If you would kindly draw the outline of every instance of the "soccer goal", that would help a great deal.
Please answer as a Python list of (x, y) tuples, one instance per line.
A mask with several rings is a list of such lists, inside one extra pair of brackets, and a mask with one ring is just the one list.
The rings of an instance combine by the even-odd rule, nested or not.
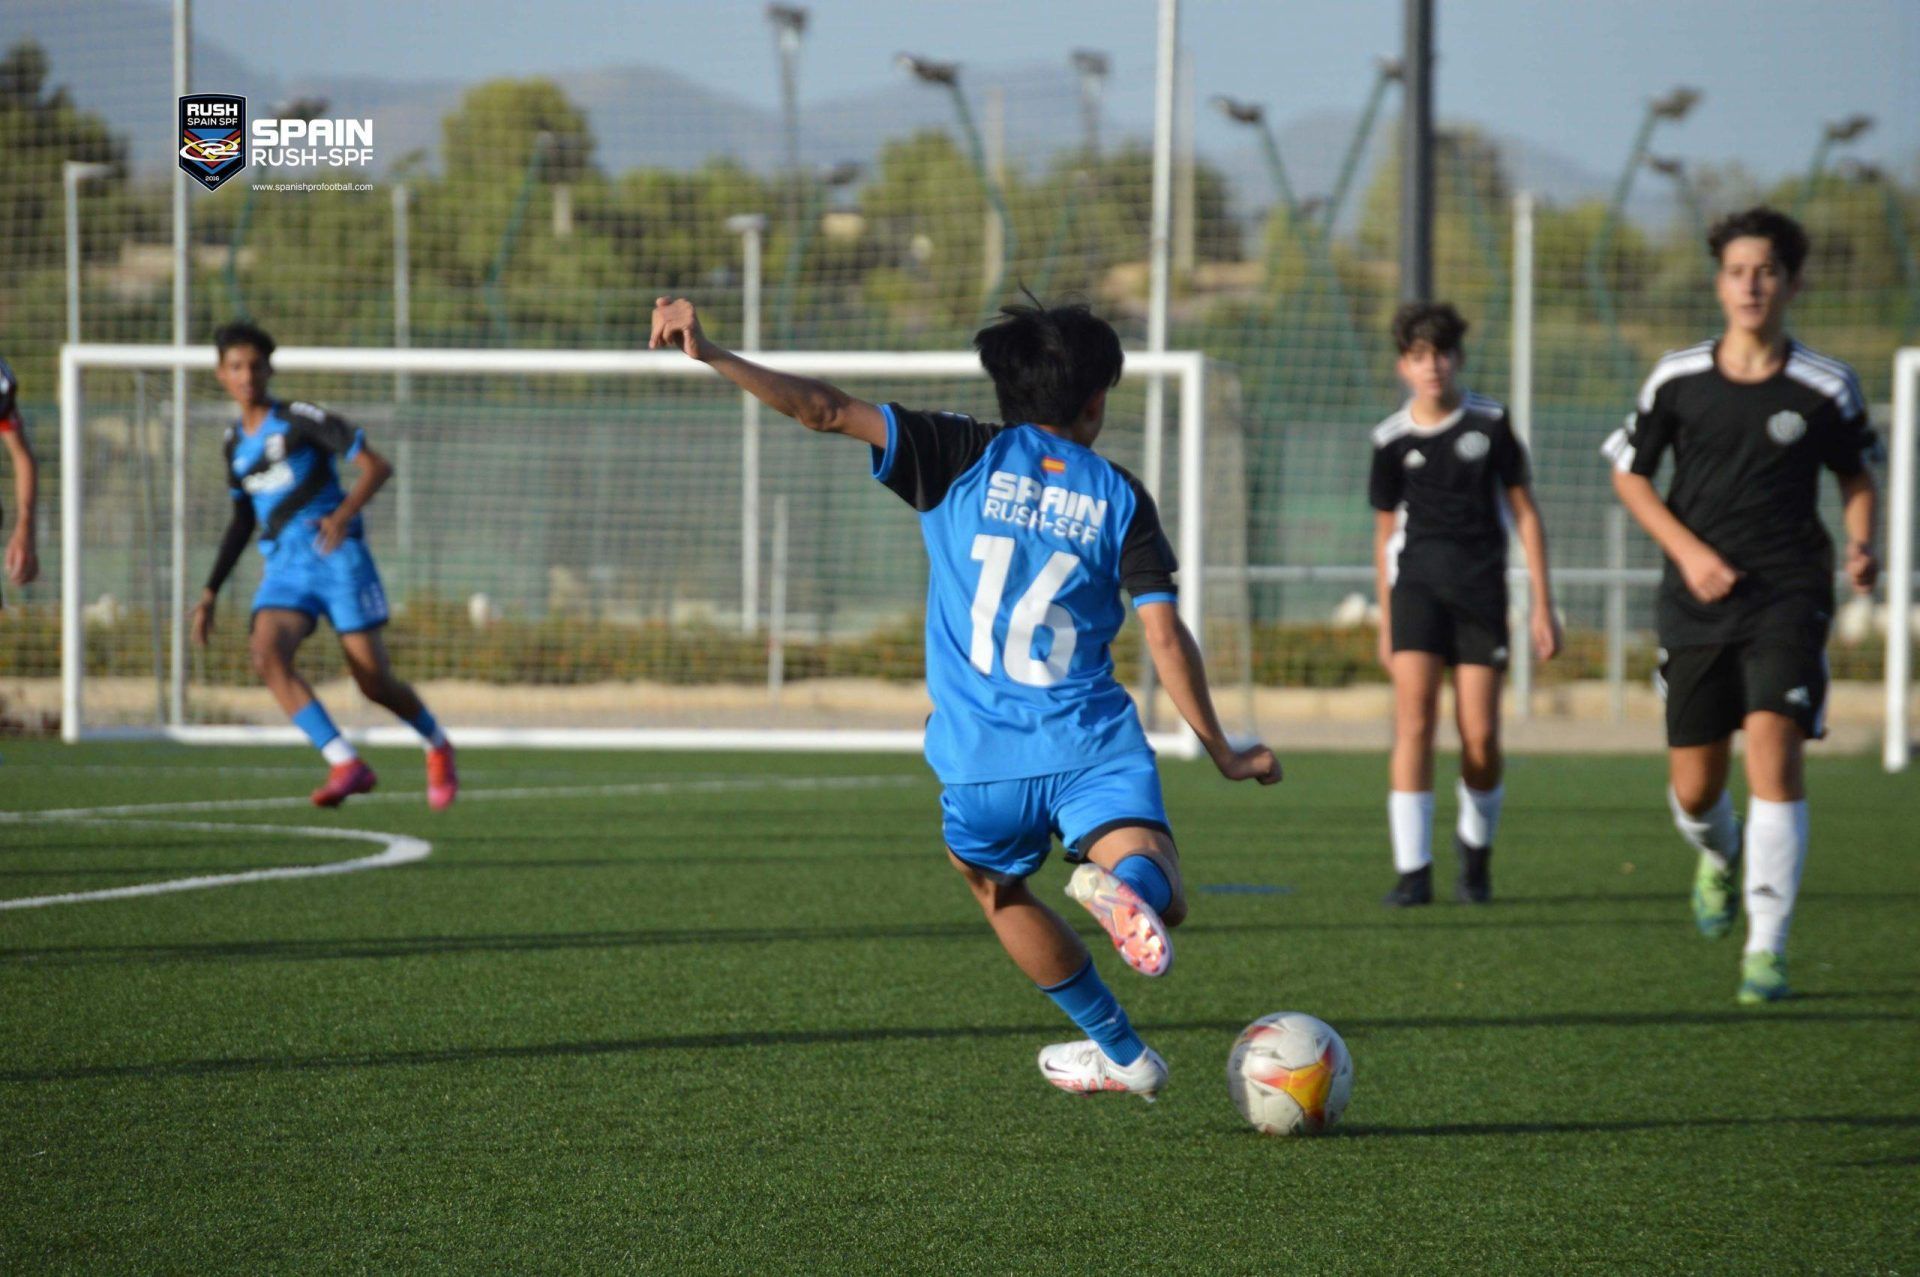
[[(398, 672), (419, 686), (462, 745), (914, 750), (928, 709), (921, 673), (925, 559), (914, 514), (870, 477), (866, 450), (765, 414), (704, 367), (674, 352), (283, 348), (274, 355), (276, 397), (318, 401), (361, 426), (396, 471), (368, 511), (368, 535), (394, 614), (386, 636)], [(261, 557), (250, 549), (222, 595), (211, 645), (191, 646), (185, 626), (230, 512), (220, 441), (233, 412), (214, 381), (211, 347), (75, 345), (62, 349), (59, 478), (62, 735), (68, 740), (150, 736), (204, 744), (299, 740), (249, 669), (245, 630)], [(1245, 566), (1245, 468), (1232, 378), (1194, 352), (1129, 353), (1099, 447), (1155, 490), (1182, 565), (1180, 610), (1207, 650), (1223, 713), (1240, 728), (1251, 708), (1245, 574), (1208, 570)], [(787, 352), (760, 356), (780, 369), (830, 378), (862, 397), (996, 418), (991, 386), (971, 353)], [(324, 624), (302, 651), (301, 667), (351, 735), (376, 743), (411, 742), (412, 734), (358, 696)], [(1134, 626), (1126, 627), (1114, 653), (1161, 749), (1188, 754), (1196, 744), (1151, 682)], [(185, 414), (174, 411), (175, 371), (186, 380)]]

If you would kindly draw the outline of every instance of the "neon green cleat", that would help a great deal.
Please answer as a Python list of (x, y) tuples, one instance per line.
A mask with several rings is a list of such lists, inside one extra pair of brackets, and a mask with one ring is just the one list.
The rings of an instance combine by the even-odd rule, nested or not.
[(1758, 1005), (1783, 1000), (1791, 995), (1787, 982), (1785, 958), (1781, 955), (1769, 952), (1745, 954), (1742, 967), (1742, 982), (1737, 995), (1738, 1002), (1743, 1005)]
[(1702, 935), (1711, 939), (1720, 939), (1729, 934), (1734, 923), (1738, 898), (1736, 879), (1739, 866), (1736, 860), (1723, 869), (1717, 866), (1713, 859), (1703, 854), (1699, 859), (1691, 897), (1692, 911), (1697, 928)]

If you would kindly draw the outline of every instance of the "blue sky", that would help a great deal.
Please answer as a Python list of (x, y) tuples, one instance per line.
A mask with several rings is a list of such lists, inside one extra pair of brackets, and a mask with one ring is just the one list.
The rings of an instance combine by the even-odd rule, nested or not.
[[(1452, 0), (1438, 0), (1438, 103), (1442, 117), (1479, 121), (1608, 170), (1624, 156), (1645, 98), (1680, 82), (1702, 88), (1706, 99), (1692, 118), (1660, 139), (1660, 150), (1715, 160), (1737, 159), (1766, 177), (1804, 167), (1823, 121), (1863, 110), (1880, 122), (1853, 150), (1908, 173), (1920, 168), (1920, 3), (1911, 0)], [(764, 105), (778, 100), (772, 47), (760, 0), (539, 0), (333, 0), (323, 5), (271, 5), (252, 0), (194, 0), (199, 32), (266, 70), (288, 75), (317, 72), (458, 79), (647, 63), (668, 66)], [(1151, 117), (1154, 0), (816, 0), (802, 68), (802, 101), (868, 89), (893, 79), (892, 55), (904, 49), (987, 67), (1062, 61), (1076, 45), (1108, 50), (1116, 68), (1108, 104), (1115, 122), (1142, 128)], [(1401, 0), (1185, 0), (1182, 25), (1202, 96), (1223, 92), (1267, 101), (1278, 121), (1330, 109), (1357, 109), (1377, 55), (1398, 50)], [(1223, 123), (1202, 115), (1202, 143), (1227, 141)]]

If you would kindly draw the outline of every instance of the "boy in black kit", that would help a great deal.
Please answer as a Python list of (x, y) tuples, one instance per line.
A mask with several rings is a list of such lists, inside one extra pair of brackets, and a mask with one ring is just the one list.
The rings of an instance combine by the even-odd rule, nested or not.
[(1376, 571), (1381, 613), (1380, 659), (1390, 673), (1395, 691), (1395, 737), (1390, 767), (1389, 822), (1397, 881), (1383, 902), (1391, 907), (1427, 904), (1432, 898), (1433, 745), (1440, 685), (1451, 667), (1462, 751), (1456, 843), (1461, 863), (1457, 899), (1480, 904), (1490, 899), (1490, 857), (1504, 794), (1499, 736), (1500, 683), (1508, 660), (1506, 553), (1510, 527), (1518, 532), (1528, 560), (1533, 601), (1528, 634), (1540, 659), (1550, 659), (1559, 648), (1542, 523), (1530, 491), (1530, 463), (1502, 404), (1457, 386), (1467, 322), (1447, 303), (1408, 303), (1393, 322), (1399, 374), (1411, 392), (1409, 402), (1375, 429), (1369, 497), (1376, 514)]
[[(1726, 218), (1713, 228), (1707, 244), (1718, 262), (1716, 291), (1727, 322), (1722, 336), (1663, 356), (1645, 384), (1635, 410), (1604, 446), (1618, 497), (1667, 555), (1656, 609), (1670, 757), (1670, 804), (1678, 829), (1701, 854), (1691, 900), (1696, 926), (1711, 939), (1727, 935), (1734, 921), (1736, 867), (1746, 860), (1745, 900), (1749, 921), (1738, 1001), (1753, 1005), (1787, 997), (1784, 947), (1806, 852), (1808, 827), (1803, 774), (1804, 743), (1823, 736), (1828, 679), (1824, 651), (1834, 607), (1834, 549), (1816, 510), (1820, 472), (1833, 471), (1844, 501), (1847, 575), (1857, 592), (1870, 592), (1879, 568), (1871, 544), (1878, 495), (1868, 462), (1877, 445), (1854, 370), (1799, 343), (1785, 333), (1786, 308), (1799, 290), (1809, 239), (1794, 219), (1761, 206)], [(1731, 736), (1744, 729), (1750, 799), (1744, 838), (1727, 791)], [(1669, 450), (1673, 456), (1672, 483), (1663, 499), (1652, 481)]]

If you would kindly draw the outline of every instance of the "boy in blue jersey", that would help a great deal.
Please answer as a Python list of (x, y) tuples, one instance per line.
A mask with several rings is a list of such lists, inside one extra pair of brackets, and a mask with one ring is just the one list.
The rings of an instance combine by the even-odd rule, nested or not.
[(1130, 697), (1115, 677), (1109, 647), (1125, 616), (1121, 590), (1131, 595), (1162, 683), (1225, 777), (1277, 783), (1280, 765), (1265, 745), (1239, 751), (1229, 744), (1214, 711), (1197, 645), (1176, 612), (1175, 561), (1151, 497), (1133, 476), (1090, 450), (1103, 425), (1107, 392), (1119, 380), (1123, 355), (1114, 330), (1083, 307), (1012, 307), (974, 339), (1008, 425), (864, 402), (827, 383), (758, 366), (706, 339), (690, 301), (661, 298), (656, 303), (649, 346), (674, 346), (809, 429), (850, 436), (870, 445), (874, 476), (919, 512), (930, 568), (926, 608), (927, 684), (935, 708), (926, 726), (926, 758), (942, 781), (943, 831), (949, 854), (1014, 963), (1089, 1036), (1040, 1051), (1042, 1076), (1064, 1091), (1156, 1094), (1167, 1078), (1166, 1064), (1136, 1034), (1076, 935), (1026, 884), (1060, 836), (1077, 867), (1067, 892), (1101, 923), (1127, 963), (1148, 976), (1164, 975), (1173, 957), (1166, 930), (1185, 915), (1179, 868), (1153, 758)]
[[(328, 780), (311, 794), (314, 804), (330, 808), (374, 788), (378, 778), (337, 728), (293, 663), (297, 649), (324, 615), (336, 632), (350, 671), (363, 694), (413, 726), (427, 747), (428, 800), (434, 811), (450, 806), (459, 789), (452, 745), (412, 688), (393, 674), (380, 632), (389, 615), (379, 575), (364, 542), (360, 512), (392, 474), (392, 465), (365, 443), (364, 432), (316, 405), (270, 399), (267, 390), (275, 341), (257, 325), (238, 321), (217, 332), (217, 377), (241, 414), (226, 434), (222, 458), (233, 503), (230, 523), (192, 619), (193, 638), (203, 646), (209, 641), (218, 592), (258, 527), (266, 564), (253, 604), (249, 645), (253, 666), (282, 708), (331, 765)], [(356, 462), (360, 473), (350, 492), (341, 490), (335, 458)]]

